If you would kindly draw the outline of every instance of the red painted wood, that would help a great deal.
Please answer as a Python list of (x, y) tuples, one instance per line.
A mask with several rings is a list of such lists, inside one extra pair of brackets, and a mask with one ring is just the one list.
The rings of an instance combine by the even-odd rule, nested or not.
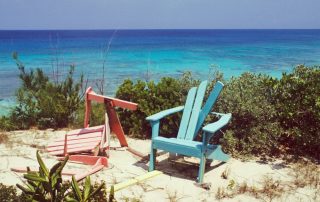
[[(77, 136), (68, 136), (68, 141), (74, 141), (84, 139), (98, 138), (102, 136), (101, 132), (96, 132), (98, 133), (92, 133), (84, 134)], [(55, 146), (61, 144), (61, 142), (64, 142), (64, 139), (59, 139), (51, 143), (49, 143), (48, 147)]]
[[(95, 148), (93, 145), (88, 145), (90, 146), (79, 147), (73, 148), (69, 148), (67, 151), (68, 154), (77, 153), (92, 153)], [(50, 151), (49, 153), (52, 155), (63, 155), (63, 150), (59, 150), (55, 151)]]
[(88, 134), (86, 133), (102, 132), (104, 129), (104, 125), (99, 125), (101, 126), (96, 126), (92, 127), (79, 129), (68, 131), (67, 134), (69, 136), (75, 135)]
[(47, 148), (47, 150), (48, 152), (61, 150), (65, 150), (65, 148), (67, 148), (66, 151), (69, 151), (70, 149), (86, 147), (92, 147), (93, 150), (98, 144), (99, 146), (100, 142), (101, 141), (94, 141), (85, 143), (77, 144), (67, 144), (67, 147), (64, 146), (66, 145), (61, 146), (51, 147)]
[[(79, 155), (70, 155), (69, 158), (69, 162), (80, 163), (88, 165), (96, 165), (98, 160), (101, 159), (101, 164), (105, 166), (106, 167), (108, 167), (108, 159), (105, 157), (97, 156)], [(64, 157), (59, 157), (57, 158), (59, 161), (63, 161), (64, 159)]]
[(90, 116), (91, 108), (91, 101), (90, 101), (88, 96), (90, 92), (93, 92), (92, 88), (90, 87), (86, 90), (85, 97), (85, 112), (84, 127), (85, 128), (89, 127)]
[(105, 103), (106, 101), (108, 102), (112, 102), (113, 107), (120, 107), (126, 109), (132, 110), (136, 110), (137, 109), (137, 105), (138, 104), (127, 101), (122, 100), (115, 98), (105, 96), (96, 94), (92, 91), (88, 92), (88, 100), (93, 100), (99, 103)]
[[(87, 138), (83, 139), (79, 139), (69, 140), (68, 138), (68, 145), (81, 144), (81, 143), (94, 142), (100, 142), (101, 138), (101, 136), (99, 136), (97, 137)], [(47, 148), (55, 147), (60, 146), (64, 146), (64, 142), (60, 141), (56, 141), (58, 142), (54, 142), (54, 145), (53, 143), (48, 146)]]
[(78, 181), (79, 181), (90, 175), (95, 173), (99, 171), (105, 167), (102, 165), (98, 165), (100, 166), (97, 166), (93, 168), (87, 172), (86, 173), (82, 173), (82, 172), (75, 175), (75, 179)]
[(126, 140), (125, 135), (118, 117), (116, 112), (114, 108), (108, 105), (106, 106), (109, 119), (110, 128), (116, 135), (119, 141), (121, 146), (123, 147), (127, 147), (128, 145), (127, 141)]

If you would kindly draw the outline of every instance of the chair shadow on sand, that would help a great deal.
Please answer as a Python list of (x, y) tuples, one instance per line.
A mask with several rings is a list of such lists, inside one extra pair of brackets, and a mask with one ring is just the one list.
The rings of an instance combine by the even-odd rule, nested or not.
[[(182, 156), (173, 159), (169, 158), (166, 158), (160, 161), (156, 161), (156, 168), (161, 171), (165, 174), (174, 177), (191, 180), (194, 181), (198, 176), (199, 162), (194, 162), (194, 159), (188, 158)], [(148, 162), (149, 164), (149, 155), (134, 163), (133, 165), (142, 168), (147, 171), (148, 171), (149, 167)], [(225, 164), (225, 162), (213, 163), (213, 166), (212, 163), (214, 161), (207, 161), (205, 171), (205, 173), (209, 172)], [(157, 155), (159, 157), (168, 153), (164, 151), (161, 152), (158, 152)]]

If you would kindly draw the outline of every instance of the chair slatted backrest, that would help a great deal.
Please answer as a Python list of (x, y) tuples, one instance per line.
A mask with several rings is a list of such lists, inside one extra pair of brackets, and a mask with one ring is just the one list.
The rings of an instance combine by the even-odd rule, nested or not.
[(206, 81), (202, 81), (197, 90), (197, 88), (192, 88), (189, 90), (186, 102), (185, 107), (180, 124), (180, 126), (177, 138), (180, 139), (193, 140), (199, 117), (203, 100), (208, 82)]
[(184, 108), (183, 114), (181, 119), (179, 131), (177, 137), (179, 139), (184, 139), (187, 131), (190, 119), (191, 114), (193, 107), (194, 102), (197, 91), (197, 87), (194, 87), (189, 90)]
[(205, 104), (200, 113), (198, 120), (197, 125), (193, 138), (195, 138), (199, 131), (206, 118), (212, 109), (217, 100), (217, 99), (220, 94), (222, 90), (224, 85), (220, 82), (218, 81), (215, 85), (210, 94)]

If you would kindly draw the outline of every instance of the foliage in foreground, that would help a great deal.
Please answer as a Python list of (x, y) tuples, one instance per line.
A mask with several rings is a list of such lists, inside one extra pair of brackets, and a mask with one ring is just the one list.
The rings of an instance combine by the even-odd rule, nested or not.
[(18, 194), (17, 189), (13, 186), (8, 186), (1, 183), (0, 184), (0, 201), (13, 202), (19, 202), (26, 201), (26, 197), (25, 199), (24, 194)]
[[(319, 161), (320, 157), (320, 67), (306, 67), (301, 65), (295, 68), (292, 73), (284, 73), (280, 79), (276, 79), (266, 75), (249, 73), (245, 73), (238, 77), (233, 77), (228, 81), (224, 81), (225, 87), (213, 111), (232, 113), (232, 121), (226, 128), (224, 137), (219, 140), (223, 145), (225, 150), (234, 155), (238, 154), (253, 155), (267, 155), (292, 154), (313, 157)], [(199, 82), (186, 75), (182, 79), (166, 78), (162, 78), (159, 83), (139, 81), (135, 83), (130, 80), (125, 80), (120, 86), (117, 92), (117, 97), (121, 99), (129, 100), (139, 104), (138, 111), (133, 112), (121, 110), (120, 115), (120, 119), (126, 132), (136, 137), (143, 138), (150, 138), (151, 132), (149, 123), (145, 121), (146, 117), (163, 110), (184, 104), (184, 98), (190, 86), (194, 86)], [(175, 137), (179, 126), (180, 118), (179, 114), (166, 118), (161, 124), (161, 134), (170, 137)], [(215, 76), (211, 85), (221, 79)]]
[[(27, 174), (24, 175), (24, 178), (28, 181), (25, 187), (21, 185), (17, 184), (17, 187), (22, 190), (26, 201), (56, 202), (60, 201), (81, 202), (86, 202), (91, 201), (97, 196), (103, 196), (102, 201), (107, 201), (106, 197), (105, 190), (101, 190), (105, 187), (104, 183), (100, 184), (97, 188), (93, 190), (91, 185), (90, 176), (86, 177), (84, 185), (81, 189), (78, 183), (72, 175), (71, 188), (72, 192), (69, 191), (70, 185), (63, 184), (62, 179), (62, 171), (68, 160), (68, 155), (63, 162), (59, 162), (56, 164), (49, 170), (41, 158), (37, 150), (37, 160), (39, 164), (39, 172), (34, 172), (29, 170)], [(113, 196), (115, 196), (111, 188), (111, 190), (109, 201), (113, 201)]]

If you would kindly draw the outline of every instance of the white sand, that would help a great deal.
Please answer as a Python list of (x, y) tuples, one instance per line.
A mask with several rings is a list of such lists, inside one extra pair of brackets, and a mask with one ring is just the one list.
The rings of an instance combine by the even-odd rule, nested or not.
[[(146, 181), (119, 191), (115, 193), (117, 201), (123, 201), (127, 198), (147, 201), (217, 201), (215, 196), (219, 187), (227, 190), (228, 185), (234, 181), (238, 184), (242, 182), (246, 182), (251, 186), (259, 187), (265, 176), (269, 176), (276, 180), (280, 180), (285, 182), (292, 180), (289, 174), (291, 170), (290, 165), (286, 165), (280, 160), (269, 163), (260, 163), (256, 161), (251, 161), (243, 162), (232, 158), (228, 163), (222, 164), (217, 161), (213, 161), (206, 169), (204, 180), (207, 183), (211, 183), (211, 187), (208, 191), (195, 185), (195, 181), (198, 174), (198, 167), (196, 163), (191, 164), (182, 159), (173, 162), (168, 160), (168, 153), (160, 152), (162, 155), (156, 158), (160, 161), (155, 167), (164, 173)], [(37, 167), (36, 154), (36, 149), (43, 149), (51, 140), (64, 135), (65, 131), (46, 131), (31, 130), (27, 131), (17, 131), (8, 133), (10, 141), (6, 144), (0, 144), (0, 182), (9, 185), (22, 184), (23, 178), (21, 173), (12, 172), (9, 168), (30, 166), (31, 167)], [(106, 181), (107, 186), (128, 180), (140, 175), (147, 173), (148, 161), (143, 161), (138, 157), (122, 148), (110, 151), (109, 166), (96, 174), (92, 175), (92, 181)], [(317, 190), (310, 188), (303, 188), (284, 194), (279, 198), (273, 199), (273, 201), (310, 201), (319, 200), (320, 197), (315, 197)], [(138, 140), (127, 138), (129, 146), (145, 154), (149, 153), (150, 145), (150, 140)], [(262, 201), (249, 194), (243, 194), (230, 198), (226, 198), (221, 201)], [(81, 172), (85, 169), (90, 169), (90, 166), (68, 163), (66, 167)], [(52, 166), (56, 162), (55, 158), (44, 152), (41, 155), (48, 166)], [(228, 169), (228, 179), (222, 179), (221, 174)], [(118, 146), (117, 140), (113, 139), (110, 145), (114, 147)], [(197, 162), (196, 159), (184, 158), (189, 162)]]

